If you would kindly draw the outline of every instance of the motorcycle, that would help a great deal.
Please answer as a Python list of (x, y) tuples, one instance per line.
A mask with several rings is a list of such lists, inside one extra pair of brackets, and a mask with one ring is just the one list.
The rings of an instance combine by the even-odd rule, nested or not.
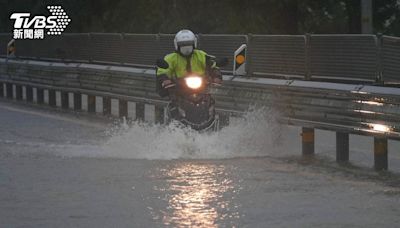
[[(176, 120), (186, 126), (188, 126), (197, 131), (215, 131), (219, 130), (219, 118), (217, 113), (216, 115), (215, 104), (215, 100), (210, 93), (210, 86), (219, 86), (211, 82), (211, 78), (206, 76), (201, 77), (201, 76), (194, 74), (189, 74), (185, 76), (186, 77), (173, 79), (173, 84), (168, 89), (168, 94), (170, 98), (170, 101), (167, 107), (167, 124), (173, 120)], [(163, 68), (168, 68), (167, 63), (163, 60), (157, 60), (157, 66)], [(223, 65), (223, 59), (220, 64)]]

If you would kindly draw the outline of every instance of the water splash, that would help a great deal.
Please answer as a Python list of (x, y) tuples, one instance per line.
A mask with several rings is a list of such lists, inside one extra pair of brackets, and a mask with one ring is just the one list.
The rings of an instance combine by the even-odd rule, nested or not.
[(285, 134), (285, 127), (277, 123), (277, 119), (278, 113), (272, 109), (263, 107), (265, 108), (254, 108), (245, 114), (242, 118), (233, 120), (229, 125), (218, 132), (206, 133), (199, 133), (188, 128), (183, 128), (178, 124), (173, 122), (166, 126), (134, 122), (129, 126), (124, 122), (110, 130), (111, 137), (103, 146), (103, 156), (108, 157), (144, 159), (177, 159), (181, 158), (200, 159), (212, 159), (263, 156), (270, 155), (282, 149), (281, 146), (285, 144), (280, 136)]

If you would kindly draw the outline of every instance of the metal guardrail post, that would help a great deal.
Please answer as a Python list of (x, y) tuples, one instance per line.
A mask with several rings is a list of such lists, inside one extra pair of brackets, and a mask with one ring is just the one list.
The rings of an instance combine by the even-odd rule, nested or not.
[(128, 105), (127, 100), (125, 100), (119, 99), (119, 117), (125, 117), (125, 119), (128, 115)]
[(383, 37), (381, 33), (380, 33), (376, 35), (377, 54), (377, 61), (376, 78), (376, 82), (379, 84), (384, 84), (383, 71), (383, 62), (382, 57), (383, 59), (382, 51), (382, 47)]
[(310, 51), (311, 45), (311, 34), (307, 33), (305, 36), (305, 80), (311, 80), (311, 68), (310, 55), (311, 49)]
[(379, 171), (388, 169), (388, 153), (387, 138), (379, 137), (374, 137), (374, 164), (375, 170)]
[(44, 89), (42, 88), (37, 88), (37, 104), (44, 104)]
[(15, 96), (16, 100), (21, 100), (22, 98), (22, 86), (20, 85), (16, 85), (16, 98)]
[(82, 94), (80, 93), (74, 93), (74, 110), (82, 110)]
[(88, 102), (87, 100), (88, 104), (87, 104), (88, 106), (88, 112), (94, 113), (96, 110), (96, 97), (93, 95), (88, 95)]
[(251, 77), (253, 73), (251, 65), (252, 59), (252, 50), (253, 46), (252, 43), (253, 34), (249, 34), (246, 36), (247, 46), (248, 55), (247, 53), (246, 67), (247, 77)]
[(165, 119), (164, 112), (165, 114), (164, 107), (162, 106), (157, 106), (159, 105), (155, 106), (155, 121), (156, 123), (160, 123), (160, 124), (164, 123), (164, 117)]
[(64, 91), (61, 91), (61, 108), (64, 109), (68, 109), (69, 101), (69, 97), (68, 92)]
[(16, 99), (16, 85), (14, 84), (12, 84), (12, 97), (10, 98), (15, 99)]
[(143, 121), (144, 120), (145, 112), (145, 107), (144, 103), (136, 103), (136, 119), (140, 121)]
[(5, 95), (6, 93), (6, 98), (12, 99), (13, 95), (13, 88), (11, 83), (6, 83), (6, 91)]
[(52, 107), (56, 107), (56, 91), (53, 89), (49, 89), (48, 91), (49, 101), (49, 105)]
[(302, 140), (302, 154), (305, 155), (313, 155), (314, 153), (314, 139), (315, 141), (314, 133), (314, 129), (312, 128), (302, 127), (302, 134), (301, 132)]
[(340, 132), (336, 132), (336, 161), (339, 162), (348, 162), (349, 160), (349, 135), (348, 133)]
[(111, 114), (111, 99), (108, 97), (103, 97), (103, 114), (107, 116), (110, 116)]
[(33, 100), (33, 90), (32, 86), (26, 86), (26, 99), (28, 102), (32, 102)]

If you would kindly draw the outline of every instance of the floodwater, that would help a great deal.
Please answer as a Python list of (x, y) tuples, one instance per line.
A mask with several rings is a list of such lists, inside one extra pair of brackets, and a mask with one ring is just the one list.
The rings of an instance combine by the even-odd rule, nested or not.
[(334, 161), (335, 150), (333, 132), (317, 131), (316, 156), (305, 158), (300, 155), (299, 128), (281, 126), (274, 121), (278, 114), (267, 108), (248, 113), (245, 118), (233, 120), (231, 125), (214, 134), (200, 134), (172, 125), (164, 127), (133, 123), (111, 124), (103, 119), (94, 116), (70, 113), (29, 106), (25, 106), (2, 100), (0, 107), (0, 227), (236, 227), (396, 227), (400, 221), (400, 184), (398, 142), (389, 141), (390, 172), (377, 173), (372, 170), (372, 138), (351, 135), (350, 165), (337, 165)]

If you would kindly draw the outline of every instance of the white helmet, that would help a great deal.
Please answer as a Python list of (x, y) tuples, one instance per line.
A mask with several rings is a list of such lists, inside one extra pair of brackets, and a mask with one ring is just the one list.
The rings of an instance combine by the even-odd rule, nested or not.
[(176, 35), (174, 41), (175, 50), (179, 52), (183, 55), (185, 56), (189, 56), (197, 46), (197, 39), (193, 32), (189, 30), (180, 30)]

